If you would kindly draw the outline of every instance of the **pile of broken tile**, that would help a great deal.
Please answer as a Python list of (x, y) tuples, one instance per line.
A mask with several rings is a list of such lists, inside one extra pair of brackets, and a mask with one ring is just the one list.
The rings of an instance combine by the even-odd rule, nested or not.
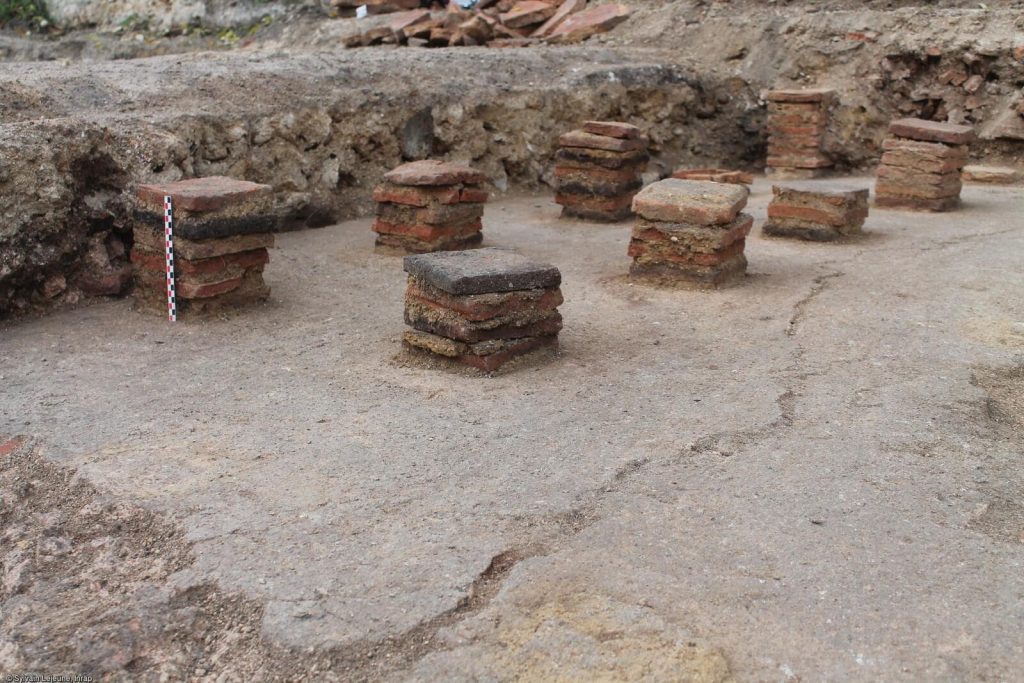
[(371, 28), (351, 36), (344, 41), (347, 48), (383, 44), (404, 45), (414, 47), (486, 46), (491, 47), (521, 47), (540, 42), (573, 43), (610, 30), (627, 19), (633, 10), (619, 2), (587, 8), (587, 0), (481, 0), (468, 10), (451, 1), (445, 10), (419, 9), (420, 0), (393, 0), (368, 3), (364, 0), (330, 0), (333, 9), (342, 14), (354, 13), (357, 6), (366, 5), (370, 14), (392, 13)]

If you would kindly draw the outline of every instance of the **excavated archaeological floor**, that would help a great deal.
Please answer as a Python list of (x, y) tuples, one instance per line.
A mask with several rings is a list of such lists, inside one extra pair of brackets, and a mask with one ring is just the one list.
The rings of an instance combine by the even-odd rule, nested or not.
[[(373, 254), (369, 219), (280, 236), (265, 275), (274, 292), (268, 306), (200, 324), (174, 324), (136, 313), (127, 299), (69, 310), (0, 327), (0, 434), (28, 436), (1, 467), (10, 539), (6, 567), (25, 559), (0, 630), (0, 661), (23, 666), (51, 662), (88, 667), (87, 614), (97, 615), (96, 637), (129, 672), (275, 672), (274, 647), (288, 665), (339, 677), (446, 680), (692, 676), (762, 680), (1012, 679), (1024, 668), (1024, 505), (1024, 336), (1022, 190), (968, 187), (962, 212), (934, 216), (873, 210), (864, 239), (836, 245), (750, 238), (748, 278), (741, 287), (714, 292), (655, 289), (626, 280), (628, 226), (562, 222), (549, 196), (521, 196), (487, 205), (485, 243), (516, 249), (562, 268), (565, 324), (559, 355), (492, 377), (428, 367), (400, 356), (404, 278), (400, 259)], [(75, 529), (87, 515), (45, 495), (48, 480), (120, 509), (126, 521), (90, 536)], [(136, 575), (95, 584), (89, 551), (121, 535)], [(154, 623), (209, 634), (220, 653), (169, 655)], [(771, 193), (768, 181), (757, 180), (749, 209), (761, 222)], [(179, 613), (200, 592), (208, 615), (200, 628)], [(74, 631), (76, 640), (56, 651), (43, 640)], [(26, 530), (42, 525), (52, 543), (31, 540)], [(59, 575), (45, 563), (50, 555), (64, 557)]]

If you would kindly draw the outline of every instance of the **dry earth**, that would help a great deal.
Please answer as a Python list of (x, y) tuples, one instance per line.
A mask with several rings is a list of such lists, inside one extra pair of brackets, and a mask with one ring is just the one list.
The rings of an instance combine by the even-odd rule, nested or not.
[[(875, 210), (864, 240), (828, 246), (753, 237), (748, 247), (752, 270), (742, 287), (714, 293), (653, 289), (624, 280), (628, 226), (560, 222), (549, 196), (524, 196), (488, 206), (486, 241), (555, 262), (563, 269), (566, 325), (559, 355), (491, 378), (427, 367), (399, 355), (403, 277), (398, 259), (372, 254), (368, 219), (282, 236), (266, 275), (275, 292), (269, 305), (203, 324), (173, 326), (113, 301), (5, 326), (0, 361), (0, 433), (28, 437), (6, 446), (2, 463), (3, 591), (0, 606), (0, 670), (88, 671), (126, 678), (430, 680), (1013, 680), (1023, 665), (1024, 571), (1022, 328), (1020, 191), (968, 187), (964, 211), (939, 217)], [(760, 221), (771, 190), (759, 180), (750, 206)]]

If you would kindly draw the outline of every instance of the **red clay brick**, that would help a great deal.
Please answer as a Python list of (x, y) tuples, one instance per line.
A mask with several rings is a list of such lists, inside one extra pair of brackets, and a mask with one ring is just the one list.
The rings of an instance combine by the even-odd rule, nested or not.
[(373, 192), (373, 199), (377, 202), (385, 202), (420, 207), (426, 207), (435, 202), (443, 205), (455, 204), (462, 201), (461, 196), (466, 190), (461, 190), (456, 187), (406, 187), (389, 184), (384, 184), (375, 188)]
[(470, 295), (456, 296), (411, 281), (406, 292), (406, 298), (411, 297), (424, 304), (454, 312), (471, 321), (481, 321), (525, 311), (543, 311), (555, 309), (564, 302), (560, 288), (545, 290), (538, 296), (536, 292), (510, 292), (498, 295)]
[(184, 282), (176, 282), (176, 294), (183, 299), (194, 299), (209, 298), (226, 293), (238, 288), (242, 283), (244, 277), (233, 278), (215, 283), (195, 284)]
[(619, 3), (611, 3), (585, 9), (569, 16), (549, 34), (549, 39), (555, 42), (578, 42), (596, 34), (608, 31), (624, 21), (631, 15), (632, 11), (629, 7)]
[(641, 129), (634, 125), (622, 122), (602, 121), (586, 121), (583, 126), (584, 131), (591, 134), (623, 139), (638, 139), (643, 137)]
[(463, 188), (460, 192), (459, 201), (463, 203), (486, 203), (489, 198), (489, 193), (485, 190), (473, 188)]
[(772, 102), (783, 103), (820, 103), (829, 101), (834, 97), (835, 91), (831, 89), (823, 88), (817, 89), (779, 89), (766, 91), (764, 94), (765, 99)]
[[(263, 247), (249, 251), (197, 260), (175, 259), (175, 272), (179, 275), (202, 274), (210, 274), (224, 271), (232, 267), (241, 268), (246, 268), (264, 265), (269, 262), (269, 251)], [(132, 250), (130, 260), (141, 268), (165, 272), (166, 264), (164, 254), (137, 250)]]
[(141, 203), (162, 211), (164, 196), (171, 195), (175, 209), (193, 212), (213, 211), (222, 209), (272, 192), (271, 186), (220, 176), (214, 176), (179, 181), (168, 183), (140, 185), (137, 190), (137, 197)]
[(510, 28), (521, 28), (541, 23), (553, 16), (557, 9), (556, 5), (540, 0), (519, 0), (510, 11), (501, 14), (501, 23)]
[(955, 145), (968, 144), (974, 140), (975, 136), (973, 128), (968, 126), (911, 118), (906, 118), (893, 121), (889, 127), (889, 133), (893, 135), (914, 140), (937, 142)]
[(540, 38), (546, 37), (552, 33), (570, 14), (577, 12), (585, 8), (587, 0), (564, 0), (555, 13), (539, 28), (531, 34), (533, 37)]
[(643, 150), (646, 146), (646, 141), (640, 138), (628, 139), (616, 138), (598, 135), (581, 130), (574, 130), (560, 136), (558, 142), (560, 147), (569, 147), (620, 152)]
[(749, 193), (747, 189), (741, 186), (710, 182), (667, 179), (647, 186), (634, 198), (633, 209), (639, 215), (650, 220), (708, 225), (726, 224), (734, 220), (746, 204)]
[(423, 160), (404, 164), (383, 175), (384, 179), (396, 185), (405, 186), (446, 186), (462, 184), (481, 184), (489, 180), (485, 174), (470, 167), (437, 160)]
[(837, 227), (841, 227), (845, 222), (842, 217), (834, 213), (805, 206), (797, 206), (773, 203), (768, 206), (767, 212), (768, 218), (790, 218)]
[(466, 237), (478, 233), (482, 230), (482, 222), (479, 218), (468, 224), (456, 226), (444, 225), (410, 224), (399, 224), (393, 223), (377, 217), (371, 230), (381, 235), (406, 236), (428, 242), (447, 237)]

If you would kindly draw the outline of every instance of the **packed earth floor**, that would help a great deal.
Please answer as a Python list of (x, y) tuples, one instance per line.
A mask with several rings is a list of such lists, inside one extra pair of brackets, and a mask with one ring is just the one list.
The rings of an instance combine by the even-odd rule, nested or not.
[[(1013, 680), (1024, 670), (1024, 330), (1022, 190), (967, 186), (962, 210), (940, 216), (873, 209), (861, 239), (824, 245), (763, 237), (757, 227), (746, 245), (750, 268), (741, 286), (713, 292), (654, 288), (627, 279), (630, 224), (563, 222), (550, 194), (521, 195), (487, 204), (484, 240), (560, 266), (565, 297), (560, 352), (492, 376), (435, 367), (401, 353), (404, 275), (400, 258), (374, 254), (370, 218), (279, 236), (264, 277), (273, 290), (269, 304), (198, 324), (169, 324), (117, 299), (0, 327), (0, 508), (4, 592), (0, 610), (0, 671), (86, 671), (128, 678), (407, 680)], [(758, 178), (747, 209), (762, 224), (772, 185)]]

